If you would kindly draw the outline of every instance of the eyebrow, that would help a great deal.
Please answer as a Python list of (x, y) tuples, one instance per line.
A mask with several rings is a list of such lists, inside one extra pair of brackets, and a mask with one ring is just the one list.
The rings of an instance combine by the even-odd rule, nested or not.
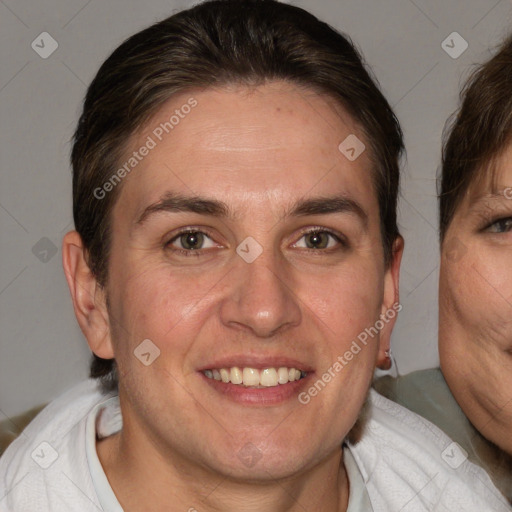
[[(221, 201), (198, 196), (186, 196), (178, 194), (167, 193), (157, 202), (153, 203), (146, 207), (135, 223), (141, 225), (151, 216), (160, 212), (188, 212), (217, 217), (228, 217), (233, 215), (227, 204)], [(351, 213), (357, 215), (366, 228), (368, 221), (368, 215), (360, 204), (354, 199), (337, 195), (333, 196), (312, 198), (295, 202), (289, 210), (285, 212), (284, 218), (296, 216), (309, 216), (342, 213)]]
[(209, 215), (217, 217), (226, 217), (229, 213), (229, 209), (227, 205), (221, 201), (195, 196), (186, 196), (175, 194), (166, 194), (157, 202), (146, 207), (136, 222), (136, 224), (142, 224), (152, 215), (159, 212), (190, 212), (205, 215)]
[(508, 208), (509, 201), (504, 193), (505, 189), (498, 191), (494, 191), (487, 193), (485, 193), (471, 199), (470, 200), (467, 211), (476, 215), (481, 215), (492, 210), (503, 207)]
[(318, 215), (338, 213), (349, 213), (354, 214), (359, 217), (365, 227), (368, 222), (368, 216), (363, 207), (358, 202), (351, 198), (339, 196), (334, 197), (321, 197), (298, 201), (287, 215), (292, 216), (301, 216)]
[(478, 195), (477, 196), (473, 198), (472, 202), (475, 203), (479, 203), (488, 200), (496, 200), (507, 199), (505, 196), (505, 190), (507, 190), (507, 187), (503, 187), (505, 188), (499, 190), (495, 190), (491, 192)]

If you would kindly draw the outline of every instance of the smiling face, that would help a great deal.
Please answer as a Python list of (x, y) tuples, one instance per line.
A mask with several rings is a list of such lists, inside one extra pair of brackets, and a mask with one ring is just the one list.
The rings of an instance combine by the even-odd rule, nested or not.
[[(112, 217), (112, 240), (107, 287), (109, 335), (100, 342), (90, 341), (99, 337), (86, 327), (91, 348), (101, 357), (116, 357), (120, 376), (120, 396), (127, 447), (145, 446), (145, 457), (157, 456), (235, 477), (267, 480), (299, 473), (329, 458), (341, 456), (341, 443), (357, 419), (369, 387), (376, 362), (383, 359), (393, 321), (386, 322), (380, 337), (371, 338), (346, 365), (334, 372), (333, 364), (349, 350), (355, 338), (391, 308), (397, 297), (398, 251), (389, 270), (385, 268), (377, 200), (371, 178), (371, 165), (367, 150), (351, 162), (337, 148), (349, 134), (365, 139), (349, 115), (325, 97), (280, 82), (254, 88), (208, 90), (173, 97), (132, 141), (126, 159), (151, 136), (157, 143), (124, 180)], [(198, 105), (159, 141), (154, 130), (193, 96)], [(297, 399), (330, 369), (334, 376), (306, 406)], [(141, 361), (133, 353), (145, 353)]]
[(440, 356), (443, 373), (455, 397), (470, 420), (483, 435), (512, 455), (512, 146), (508, 146), (497, 162), (497, 182), (495, 188), (489, 183), (473, 185), (457, 210), (447, 231), (442, 249), (440, 283)]

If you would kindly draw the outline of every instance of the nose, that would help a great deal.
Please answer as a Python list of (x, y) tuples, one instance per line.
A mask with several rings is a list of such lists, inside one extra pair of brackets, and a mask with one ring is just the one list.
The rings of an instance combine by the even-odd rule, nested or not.
[(251, 263), (247, 263), (240, 259), (228, 278), (232, 279), (232, 283), (227, 289), (225, 298), (221, 306), (221, 319), (224, 325), (234, 329), (250, 331), (254, 336), (262, 338), (269, 338), (290, 328), (299, 325), (301, 321), (301, 310), (299, 301), (293, 291), (293, 280), (291, 274), (284, 263), (280, 263), (277, 256), (269, 255), (264, 253)]

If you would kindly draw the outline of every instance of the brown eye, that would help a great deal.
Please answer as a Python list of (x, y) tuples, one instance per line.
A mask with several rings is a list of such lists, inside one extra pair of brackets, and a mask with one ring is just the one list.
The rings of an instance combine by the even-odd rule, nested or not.
[(324, 249), (328, 247), (330, 238), (333, 236), (326, 232), (315, 232), (309, 233), (305, 236), (306, 247), (313, 249)]
[(213, 242), (206, 234), (199, 231), (188, 231), (180, 234), (171, 240), (168, 244), (174, 248), (184, 250), (190, 251), (203, 249), (213, 247)]
[(180, 236), (180, 242), (183, 248), (192, 250), (201, 248), (204, 240), (204, 234), (197, 232), (189, 232), (191, 233), (186, 233)]
[(336, 247), (336, 245), (340, 246), (344, 245), (338, 236), (328, 231), (322, 230), (315, 230), (303, 234), (301, 238), (293, 245), (296, 247), (310, 249), (315, 249), (319, 250), (324, 249), (330, 249)]

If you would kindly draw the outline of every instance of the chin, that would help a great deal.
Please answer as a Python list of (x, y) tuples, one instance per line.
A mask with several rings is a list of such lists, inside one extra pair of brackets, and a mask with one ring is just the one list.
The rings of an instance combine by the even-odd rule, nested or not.
[(244, 482), (261, 483), (277, 479), (285, 479), (298, 474), (319, 463), (322, 458), (326, 456), (320, 449), (305, 445), (303, 440), (287, 436), (287, 443), (280, 439), (270, 443), (268, 437), (264, 438), (254, 435), (250, 441), (247, 435), (243, 441), (233, 443), (220, 452), (219, 451), (211, 453), (211, 466), (216, 472)]
[(228, 473), (231, 477), (243, 482), (255, 484), (278, 480), (284, 480), (301, 473), (314, 465), (313, 461), (308, 461), (307, 458), (296, 452), (290, 457), (289, 451), (278, 456), (266, 456), (253, 447), (249, 448), (245, 447), (240, 451), (241, 460), (237, 459), (232, 461), (233, 465), (227, 471), (224, 467), (222, 473)]

